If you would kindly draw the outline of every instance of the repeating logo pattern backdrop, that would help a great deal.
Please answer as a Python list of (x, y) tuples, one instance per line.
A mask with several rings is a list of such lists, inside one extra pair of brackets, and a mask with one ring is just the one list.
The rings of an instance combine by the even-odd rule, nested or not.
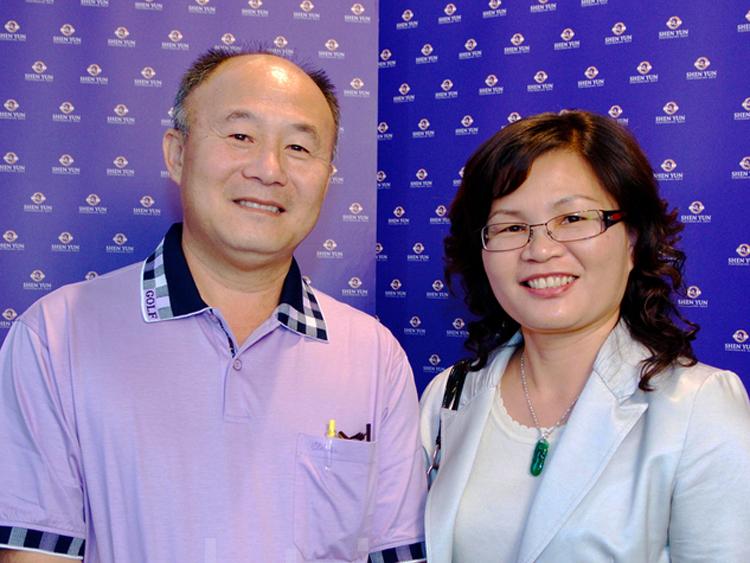
[(544, 111), (580, 108), (606, 113), (628, 126), (646, 149), (663, 193), (684, 223), (683, 246), (688, 255), (685, 295), (678, 302), (683, 314), (702, 325), (696, 347), (700, 360), (738, 371), (750, 384), (750, 228), (746, 219), (750, 203), (750, 82), (746, 58), (750, 43), (750, 1), (643, 2), (616, 0), (494, 0), (443, 2), (416, 0), (383, 3), (380, 15), (378, 165), (377, 311), (382, 321), (399, 337), (411, 360), (420, 390), (432, 376), (466, 354), (462, 346), (469, 318), (460, 300), (449, 295), (443, 273), (442, 242), (449, 226), (445, 214), (459, 184), (463, 163), (475, 148), (498, 129), (520, 117)]
[(161, 135), (171, 124), (171, 103), (179, 78), (193, 59), (211, 46), (233, 49), (258, 42), (278, 53), (326, 70), (336, 85), (342, 107), (341, 141), (328, 197), (319, 224), (298, 253), (302, 270), (316, 287), (374, 314), (375, 302), (375, 204), (376, 139), (374, 134), (376, 119), (378, 5), (374, 0), (354, 1), (293, 0), (4, 0), (0, 6), (0, 49), (3, 61), (3, 79), (0, 85), (0, 235), (0, 270), (2, 277), (0, 299), (0, 342), (16, 316), (47, 291), (145, 258), (180, 214), (178, 188), (168, 179), (161, 155)]
[[(576, 107), (608, 113), (633, 129), (651, 159), (663, 191), (685, 225), (683, 246), (688, 253), (687, 292), (679, 301), (683, 311), (703, 326), (696, 346), (702, 360), (739, 371), (748, 381), (750, 360), (750, 232), (745, 217), (750, 201), (750, 88), (745, 55), (750, 39), (750, 3), (629, 2), (610, 0), (498, 0), (446, 3), (429, 1), (387, 2), (379, 10), (377, 2), (262, 0), (76, 0), (13, 0), (0, 4), (0, 45), (5, 63), (4, 81), (0, 85), (0, 189), (1, 340), (17, 315), (45, 292), (143, 258), (180, 214), (176, 187), (167, 178), (161, 158), (160, 137), (170, 122), (171, 98), (182, 71), (200, 52), (213, 45), (231, 48), (259, 40), (278, 52), (325, 68), (335, 81), (344, 108), (337, 167), (319, 225), (298, 253), (304, 271), (317, 287), (368, 312), (376, 311), (401, 341), (411, 358), (419, 387), (460, 356), (469, 318), (460, 300), (449, 295), (442, 270), (442, 240), (448, 229), (446, 210), (460, 181), (462, 164), (477, 145), (506, 123), (532, 113)], [(378, 216), (372, 177), (376, 170)]]

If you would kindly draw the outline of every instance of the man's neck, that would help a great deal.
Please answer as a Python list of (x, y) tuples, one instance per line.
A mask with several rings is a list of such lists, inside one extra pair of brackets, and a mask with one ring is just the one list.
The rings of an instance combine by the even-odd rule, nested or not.
[(252, 332), (266, 320), (278, 305), (283, 285), (291, 264), (291, 257), (277, 261), (262, 261), (243, 267), (220, 260), (215, 254), (202, 252), (183, 240), (182, 246), (186, 261), (199, 293), (205, 303), (220, 310), (238, 344), (242, 344)]

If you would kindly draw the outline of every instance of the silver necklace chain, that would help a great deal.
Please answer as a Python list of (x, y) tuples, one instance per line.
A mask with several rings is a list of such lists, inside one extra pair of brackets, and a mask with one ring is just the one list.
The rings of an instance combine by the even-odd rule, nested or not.
[(558, 427), (564, 423), (577, 401), (578, 397), (570, 404), (562, 415), (554, 425), (550, 428), (545, 430), (540, 426), (537, 415), (534, 408), (529, 395), (525, 367), (525, 353), (522, 353), (520, 360), (520, 376), (524, 394), (528, 409), (532, 417), (534, 424), (542, 439), (546, 441), (549, 437)]

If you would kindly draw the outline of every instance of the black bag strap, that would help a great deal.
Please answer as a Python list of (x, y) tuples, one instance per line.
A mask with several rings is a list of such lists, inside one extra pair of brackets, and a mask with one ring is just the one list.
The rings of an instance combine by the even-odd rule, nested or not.
[[(454, 364), (449, 374), (444, 392), (442, 403), (442, 408), (453, 410), (458, 410), (460, 399), (470, 364), (470, 360), (464, 359)], [(441, 424), (439, 423), (438, 431), (435, 442), (431, 463), (427, 471), (428, 481), (432, 476), (432, 472), (439, 470), (439, 455), (441, 448)]]
[(465, 359), (455, 363), (450, 372), (447, 380), (442, 403), (442, 408), (457, 410), (459, 403), (463, 387), (470, 364), (469, 360)]

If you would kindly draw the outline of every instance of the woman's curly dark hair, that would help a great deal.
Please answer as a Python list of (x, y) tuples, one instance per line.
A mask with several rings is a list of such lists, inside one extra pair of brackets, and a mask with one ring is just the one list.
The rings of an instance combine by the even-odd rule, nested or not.
[(636, 236), (633, 254), (634, 266), (630, 273), (620, 313), (634, 338), (647, 347), (652, 355), (643, 363), (639, 387), (648, 392), (650, 379), (678, 360), (682, 365), (693, 365), (697, 361), (691, 345), (699, 326), (683, 318), (672, 299), (673, 294), (682, 290), (682, 273), (685, 256), (676, 246), (682, 226), (676, 221), (677, 211), (668, 211), (667, 203), (660, 198), (651, 165), (633, 136), (613, 119), (584, 111), (564, 111), (559, 114), (545, 113), (525, 118), (507, 126), (479, 147), (466, 164), (461, 185), (450, 209), (451, 229), (445, 240), (446, 276), (452, 288), (454, 276), (460, 276), (466, 306), (480, 319), (468, 324), (469, 336), (464, 346), (475, 355), (471, 370), (478, 370), (485, 366), (491, 351), (508, 341), (520, 325), (504, 311), (493, 294), (483, 266), (480, 232), (486, 221), (493, 200), (514, 192), (525, 180), (534, 161), (542, 155), (553, 150), (573, 151), (588, 162), (603, 188), (613, 197), (625, 214), (628, 230)]

